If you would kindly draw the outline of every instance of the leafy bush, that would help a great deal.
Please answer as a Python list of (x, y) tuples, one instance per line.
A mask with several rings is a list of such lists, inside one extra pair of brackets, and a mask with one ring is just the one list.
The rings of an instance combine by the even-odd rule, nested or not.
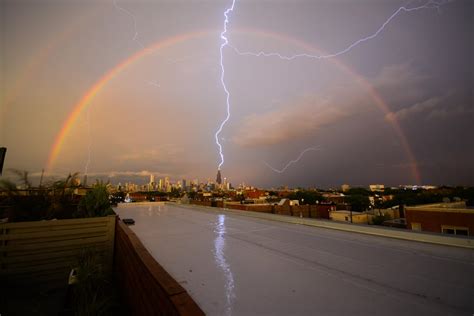
[(381, 215), (376, 215), (373, 217), (372, 218), (372, 224), (375, 225), (382, 225), (384, 221), (391, 219), (389, 214), (379, 214)]
[(370, 204), (370, 202), (368, 196), (362, 195), (348, 195), (345, 199), (345, 201), (351, 205), (351, 210), (357, 212), (361, 212), (366, 211)]
[(109, 291), (111, 275), (105, 270), (100, 253), (91, 248), (87, 248), (82, 251), (78, 257), (76, 270), (77, 274), (77, 282), (73, 285), (72, 292), (72, 307), (74, 314), (78, 316), (107, 315), (113, 304), (113, 297)]
[(63, 219), (76, 217), (91, 217), (104, 216), (114, 214), (109, 201), (109, 196), (106, 185), (98, 182), (83, 198), (74, 192), (79, 188), (78, 173), (70, 174), (65, 178), (50, 184), (33, 187), (28, 179), (28, 172), (22, 172), (15, 170), (10, 170), (18, 177), (19, 187), (15, 183), (7, 179), (0, 179), (0, 219), (7, 218), (9, 222), (31, 221), (57, 219)]
[(75, 217), (94, 217), (105, 216), (114, 214), (110, 204), (108, 191), (106, 185), (98, 182), (81, 200), (79, 203)]
[(322, 202), (320, 201), (324, 201), (324, 197), (318, 192), (313, 190), (299, 190), (295, 192), (288, 195), (288, 198), (292, 200), (298, 200), (301, 202), (299, 203), (315, 205), (317, 201)]

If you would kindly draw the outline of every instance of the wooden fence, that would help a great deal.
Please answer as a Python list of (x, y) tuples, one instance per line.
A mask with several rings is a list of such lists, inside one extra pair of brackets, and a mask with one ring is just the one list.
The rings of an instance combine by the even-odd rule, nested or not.
[(116, 215), (92, 218), (54, 220), (31, 222), (5, 223), (0, 224), (0, 279), (15, 283), (22, 282), (32, 283), (41, 282), (53, 284), (57, 281), (66, 284), (70, 270), (75, 266), (77, 257), (84, 248), (92, 248), (100, 252), (107, 265), (111, 267), (113, 262), (114, 240)]

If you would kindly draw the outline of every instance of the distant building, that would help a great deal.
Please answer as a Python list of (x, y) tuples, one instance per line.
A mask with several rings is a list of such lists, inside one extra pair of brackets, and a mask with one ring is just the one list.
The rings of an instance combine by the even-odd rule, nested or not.
[(377, 191), (382, 192), (384, 191), (384, 185), (382, 184), (373, 184), (369, 185), (369, 187), (370, 191), (375, 192)]
[(334, 193), (322, 193), (323, 197), (328, 201), (332, 202), (336, 204), (344, 204), (345, 200), (345, 196), (344, 194)]
[(223, 185), (224, 186), (222, 186), (224, 190), (229, 191), (231, 186), (230, 184), (231, 183), (227, 181), (227, 178), (224, 178)]
[(285, 198), (289, 196), (289, 195), (293, 193), (293, 192), (288, 190), (282, 189), (284, 190), (279, 190), (276, 192), (278, 197), (281, 198)]
[(245, 190), (243, 191), (244, 195), (247, 199), (260, 199), (266, 197), (267, 193), (265, 190), (253, 189), (249, 190)]
[(345, 184), (341, 185), (341, 187), (342, 192), (344, 192), (344, 193), (348, 191), (349, 191), (350, 187), (350, 185), (348, 184)]
[(347, 222), (368, 224), (369, 220), (368, 213), (352, 212), (344, 210), (332, 210), (334, 211), (329, 211), (329, 216), (331, 220), (338, 221)]
[(171, 186), (169, 177), (165, 177), (164, 184), (164, 191), (167, 192), (171, 192)]
[(148, 186), (148, 190), (150, 191), (153, 191), (155, 188), (155, 178), (153, 174), (152, 175), (151, 173), (149, 182)]
[(454, 203), (445, 203), (406, 207), (405, 210), (405, 215), (408, 229), (456, 235), (470, 236), (474, 235), (474, 209), (468, 209), (464, 202), (458, 202)]
[(221, 174), (220, 169), (218, 169), (216, 179), (216, 183), (220, 185), (222, 184), (222, 178)]
[(330, 219), (329, 213), (336, 210), (336, 206), (334, 203), (330, 202), (322, 202), (316, 205), (315, 204), (316, 216), (314, 217), (319, 218)]
[(80, 186), (81, 184), (81, 180), (78, 178), (72, 178), (71, 181), (72, 185), (75, 186)]

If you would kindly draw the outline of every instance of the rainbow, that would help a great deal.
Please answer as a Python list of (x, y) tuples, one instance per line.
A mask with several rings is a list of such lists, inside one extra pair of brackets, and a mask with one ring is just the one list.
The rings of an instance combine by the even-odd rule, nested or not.
[(48, 158), (46, 170), (51, 171), (52, 168), (64, 144), (66, 138), (81, 113), (86, 110), (93, 100), (104, 87), (110, 81), (124, 70), (142, 58), (160, 49), (166, 48), (187, 40), (200, 37), (209, 34), (209, 31), (199, 31), (178, 35), (155, 43), (148, 47), (132, 55), (115, 66), (101, 77), (98, 81), (94, 83), (90, 89), (84, 94), (76, 104), (64, 122), (59, 133), (57, 134)]
[[(217, 31), (211, 30), (204, 30), (177, 35), (155, 43), (136, 53), (130, 56), (115, 66), (101, 77), (80, 99), (75, 105), (65, 121), (53, 144), (48, 158), (46, 170), (51, 171), (55, 163), (68, 135), (78, 118), (90, 105), (94, 99), (107, 84), (110, 81), (124, 70), (146, 56), (157, 51), (177, 44), (185, 41), (213, 34), (217, 34)], [(369, 93), (375, 104), (383, 113), (388, 114), (390, 110), (387, 104), (377, 92), (373, 86), (363, 77), (354, 72), (353, 70), (336, 58), (330, 60), (338, 67), (352, 76), (358, 83), (362, 87)], [(406, 137), (399, 123), (396, 119), (388, 120), (398, 137), (410, 163), (411, 172), (416, 183), (421, 183), (421, 175), (417, 166), (417, 162)], [(321, 53), (323, 51), (306, 42), (283, 35), (260, 30), (248, 29), (232, 30), (231, 33), (242, 33), (268, 37), (286, 42), (300, 47), (309, 51)]]

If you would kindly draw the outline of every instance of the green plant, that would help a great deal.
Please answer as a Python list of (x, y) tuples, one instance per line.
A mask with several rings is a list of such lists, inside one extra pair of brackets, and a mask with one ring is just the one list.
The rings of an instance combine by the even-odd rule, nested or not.
[(66, 218), (71, 217), (71, 214), (76, 210), (77, 200), (74, 196), (74, 191), (78, 186), (78, 172), (70, 174), (64, 179), (56, 181), (50, 186), (51, 195), (50, 196), (50, 204), (48, 210), (47, 218)]
[(390, 215), (386, 214), (380, 214), (372, 217), (372, 224), (375, 225), (382, 225), (384, 221), (388, 220), (390, 219)]
[(300, 202), (301, 203), (306, 204), (310, 204), (314, 205), (317, 201), (320, 202), (324, 200), (324, 198), (319, 192), (312, 190), (299, 190), (295, 192), (288, 195), (288, 198), (292, 200), (299, 200)]
[(357, 212), (361, 212), (365, 211), (369, 207), (370, 203), (368, 196), (362, 195), (348, 195), (345, 199), (345, 201), (351, 205), (351, 210)]
[(10, 172), (14, 173), (19, 179), (24, 189), (28, 189), (31, 187), (31, 183), (29, 180), (28, 176), (29, 172), (16, 169), (10, 169)]
[(77, 282), (73, 286), (73, 297), (72, 301), (74, 314), (78, 316), (107, 315), (114, 302), (112, 297), (107, 289), (110, 287), (110, 274), (105, 270), (100, 253), (94, 249), (87, 248), (82, 250), (77, 259), (77, 264), (76, 268), (77, 276)]
[(92, 217), (105, 216), (114, 214), (109, 199), (109, 194), (107, 189), (107, 185), (103, 183), (98, 181), (94, 186), (80, 201), (75, 214), (75, 217)]
[(26, 221), (42, 219), (46, 216), (46, 211), (49, 206), (49, 199), (47, 190), (39, 188), (32, 188), (28, 178), (28, 172), (21, 172), (17, 170), (9, 170), (18, 176), (23, 189), (18, 189), (17, 184), (8, 179), (0, 179), (0, 192), (2, 193), (0, 196), (0, 218), (8, 218), (9, 221)]

